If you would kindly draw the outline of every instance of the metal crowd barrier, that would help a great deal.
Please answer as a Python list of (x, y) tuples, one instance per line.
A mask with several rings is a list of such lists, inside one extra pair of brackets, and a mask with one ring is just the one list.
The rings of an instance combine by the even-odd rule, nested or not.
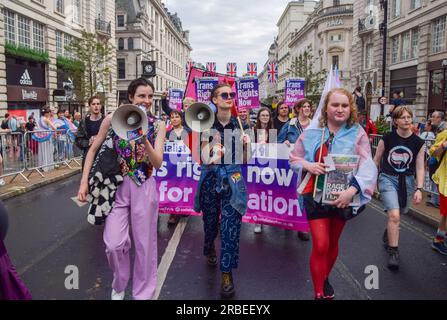
[[(435, 140), (433, 139), (425, 139), (425, 146), (426, 150), (425, 157), (425, 167), (424, 188), (422, 189), (428, 193), (438, 195), (439, 193), (436, 186), (431, 180), (429, 176), (428, 167), (428, 161), (430, 157), (428, 152), (431, 146), (434, 144)], [(382, 135), (376, 135), (372, 134), (369, 136), (370, 138), (372, 153), (373, 157), (374, 157), (378, 144), (382, 137)]]
[[(14, 176), (11, 182), (19, 175), (29, 183), (29, 178), (34, 171), (38, 172), (44, 178), (43, 173), (53, 169), (58, 166), (63, 165), (73, 169), (72, 165), (81, 167), (82, 157), (82, 152), (75, 145), (74, 137), (77, 131), (65, 130), (41, 130), (37, 131), (29, 132), (0, 133), (1, 153), (3, 160), (3, 173), (0, 177)], [(24, 172), (28, 172), (27, 176)]]

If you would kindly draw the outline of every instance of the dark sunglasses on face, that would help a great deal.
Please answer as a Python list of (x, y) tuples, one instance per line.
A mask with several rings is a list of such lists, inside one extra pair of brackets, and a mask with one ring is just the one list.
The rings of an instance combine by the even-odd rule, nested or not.
[(236, 95), (235, 92), (230, 92), (232, 93), (223, 92), (225, 93), (222, 93), (218, 96), (221, 96), (223, 100), (225, 100), (234, 99)]

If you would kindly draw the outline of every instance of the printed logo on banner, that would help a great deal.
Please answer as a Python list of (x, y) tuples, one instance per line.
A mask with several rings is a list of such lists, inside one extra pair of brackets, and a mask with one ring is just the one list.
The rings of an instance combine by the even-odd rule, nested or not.
[(29, 73), (28, 69), (25, 69), (25, 70), (20, 79), (20, 82), (18, 82), (22, 85), (28, 85), (32, 86), (32, 80)]
[(183, 90), (181, 89), (169, 89), (169, 105), (171, 109), (180, 110), (178, 111), (182, 110), (182, 104)]

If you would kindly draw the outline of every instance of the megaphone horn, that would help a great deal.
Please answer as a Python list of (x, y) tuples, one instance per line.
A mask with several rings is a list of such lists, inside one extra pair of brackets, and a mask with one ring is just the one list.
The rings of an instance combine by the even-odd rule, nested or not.
[(148, 121), (146, 113), (143, 109), (135, 105), (129, 104), (124, 104), (119, 107), (114, 113), (112, 117), (111, 124), (112, 128), (117, 135), (122, 139), (128, 141), (135, 140), (140, 138), (147, 133), (148, 129)]
[(199, 103), (194, 103), (186, 110), (185, 117), (185, 121), (188, 126), (194, 131), (198, 132), (202, 132), (210, 129), (214, 123), (215, 119), (215, 110), (210, 106), (206, 104), (197, 102)]

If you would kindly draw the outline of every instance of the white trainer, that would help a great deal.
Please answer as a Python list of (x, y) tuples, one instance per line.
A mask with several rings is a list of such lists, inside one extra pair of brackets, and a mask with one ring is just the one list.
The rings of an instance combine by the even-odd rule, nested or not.
[(262, 233), (262, 225), (260, 224), (256, 224), (254, 229), (254, 233)]
[(111, 299), (112, 300), (124, 300), (125, 295), (125, 291), (121, 292), (117, 292), (113, 289), (112, 288)]
[(2, 178), (0, 178), (0, 186), (5, 186), (6, 184), (5, 180)]

